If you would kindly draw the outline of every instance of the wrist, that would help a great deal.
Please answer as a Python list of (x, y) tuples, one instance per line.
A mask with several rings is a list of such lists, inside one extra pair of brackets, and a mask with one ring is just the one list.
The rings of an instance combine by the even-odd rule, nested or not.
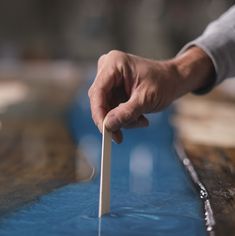
[(192, 47), (185, 52), (181, 55), (171, 60), (171, 62), (174, 66), (178, 74), (177, 79), (178, 92), (177, 97), (181, 96), (187, 93), (199, 90), (203, 90), (208, 87), (212, 85), (215, 79), (215, 72), (213, 64), (209, 56), (201, 49), (197, 47)]

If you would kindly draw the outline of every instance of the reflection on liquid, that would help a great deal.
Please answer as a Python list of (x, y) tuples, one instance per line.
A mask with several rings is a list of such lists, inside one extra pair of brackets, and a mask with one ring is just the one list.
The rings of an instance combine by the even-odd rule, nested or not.
[(137, 145), (139, 146), (134, 147), (130, 154), (130, 185), (131, 191), (136, 192), (142, 192), (146, 193), (150, 191), (151, 191), (152, 183), (153, 160), (153, 156), (150, 150), (147, 146), (141, 145)]

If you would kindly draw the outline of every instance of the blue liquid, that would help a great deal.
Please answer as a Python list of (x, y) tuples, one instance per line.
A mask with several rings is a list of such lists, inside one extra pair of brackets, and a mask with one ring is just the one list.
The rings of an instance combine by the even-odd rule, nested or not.
[[(124, 132), (125, 142), (120, 145), (113, 144), (112, 157), (111, 186), (111, 213), (99, 219), (98, 214), (99, 181), (100, 145), (101, 137), (91, 120), (87, 97), (83, 94), (75, 103), (70, 112), (69, 123), (72, 134), (76, 142), (80, 144), (83, 151), (88, 157), (90, 162), (97, 167), (93, 180), (86, 183), (70, 184), (40, 198), (35, 202), (28, 205), (0, 220), (0, 235), (33, 235), (37, 236), (70, 235), (123, 235), (132, 236), (145, 235), (149, 236), (153, 235), (192, 236), (206, 235), (205, 224), (202, 211), (202, 203), (188, 175), (180, 163), (173, 147), (173, 131), (168, 121), (171, 114), (170, 110), (154, 115), (150, 115), (151, 127), (144, 129), (128, 130)], [(85, 145), (89, 140), (91, 147)]]

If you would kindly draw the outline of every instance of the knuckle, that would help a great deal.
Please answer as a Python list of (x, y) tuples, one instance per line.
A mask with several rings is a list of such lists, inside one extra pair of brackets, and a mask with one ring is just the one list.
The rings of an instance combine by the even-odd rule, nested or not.
[(98, 60), (98, 65), (102, 64), (103, 61), (106, 55), (107, 54), (104, 54), (100, 56)]
[(133, 109), (128, 109), (130, 110), (126, 110), (122, 113), (124, 114), (120, 117), (121, 124), (122, 123), (125, 125), (130, 124), (128, 123), (132, 123), (131, 122), (136, 120), (136, 111)]
[(107, 72), (108, 77), (111, 79), (110, 81), (114, 79), (118, 76), (119, 72), (116, 67), (110, 67), (108, 71)]
[[(111, 65), (112, 65), (111, 68), (113, 67), (113, 70), (118, 70), (120, 72), (124, 70), (128, 64), (129, 58), (128, 54), (124, 52), (116, 50), (112, 50), (107, 54), (111, 62), (110, 66)], [(114, 74), (118, 72), (116, 71), (110, 71), (110, 73)]]
[(129, 111), (125, 111), (125, 113), (123, 113), (123, 118), (122, 116), (123, 120), (122, 119), (123, 123), (129, 123), (133, 118), (133, 113)]
[(111, 56), (116, 56), (122, 54), (123, 54), (123, 52), (118, 50), (112, 50), (110, 51), (109, 51), (108, 55)]
[(91, 98), (93, 93), (93, 86), (91, 86), (88, 91), (88, 95), (90, 99)]
[(121, 51), (117, 50), (111, 50), (108, 54), (109, 57), (113, 59), (115, 59), (115, 61), (121, 61), (119, 62), (124, 61), (125, 57), (126, 59), (127, 54)]

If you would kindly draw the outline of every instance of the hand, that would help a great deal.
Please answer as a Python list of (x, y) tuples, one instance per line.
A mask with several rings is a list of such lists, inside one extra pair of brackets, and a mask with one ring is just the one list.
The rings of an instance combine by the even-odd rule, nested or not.
[(165, 61), (154, 61), (118, 51), (111, 51), (108, 54), (101, 56), (98, 62), (97, 75), (95, 80), (88, 92), (90, 99), (91, 110), (93, 120), (102, 133), (102, 124), (106, 116), (106, 128), (113, 132), (113, 139), (119, 144), (122, 140), (121, 128), (125, 128), (144, 127), (148, 126), (148, 121), (144, 114), (159, 111), (171, 103), (173, 100), (191, 90), (203, 86), (200, 79), (192, 81), (187, 78), (191, 76), (185, 61), (193, 61), (196, 59), (191, 54), (185, 57), (185, 55), (176, 59)]

